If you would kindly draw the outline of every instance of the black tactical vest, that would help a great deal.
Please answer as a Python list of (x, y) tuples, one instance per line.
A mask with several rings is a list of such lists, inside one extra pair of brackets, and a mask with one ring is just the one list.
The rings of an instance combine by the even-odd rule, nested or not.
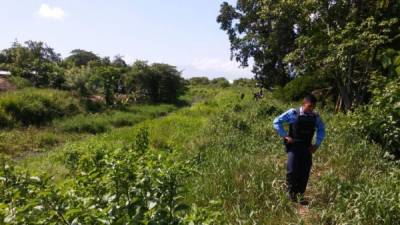
[(290, 124), (289, 129), (289, 136), (293, 138), (294, 141), (293, 146), (295, 147), (306, 148), (310, 146), (311, 146), (313, 137), (314, 136), (317, 116), (317, 114), (313, 113), (304, 113), (300, 116), (300, 111), (298, 108), (295, 112), (297, 118), (294, 123)]

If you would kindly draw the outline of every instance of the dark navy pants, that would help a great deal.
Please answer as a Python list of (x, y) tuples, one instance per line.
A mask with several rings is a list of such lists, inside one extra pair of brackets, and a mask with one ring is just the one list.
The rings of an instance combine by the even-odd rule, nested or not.
[(308, 148), (301, 147), (287, 146), (286, 148), (288, 156), (287, 165), (287, 170), (286, 181), (288, 190), (290, 197), (295, 198), (299, 195), (302, 196), (306, 189), (307, 185), (312, 164), (312, 155)]

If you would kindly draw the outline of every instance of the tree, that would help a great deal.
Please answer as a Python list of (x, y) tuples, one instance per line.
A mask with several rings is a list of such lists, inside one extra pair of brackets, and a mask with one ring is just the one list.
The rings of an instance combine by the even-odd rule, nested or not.
[(128, 84), (130, 92), (134, 92), (138, 94), (142, 100), (147, 100), (151, 102), (163, 102), (172, 103), (176, 101), (179, 96), (183, 93), (184, 89), (184, 81), (182, 77), (180, 72), (173, 66), (167, 64), (155, 63), (150, 65), (145, 61), (136, 61), (132, 66), (131, 70), (127, 76), (127, 80), (129, 80), (129, 84)]
[(92, 68), (88, 67), (74, 67), (69, 69), (65, 71), (66, 87), (70, 90), (75, 91), (82, 97), (87, 97), (95, 93), (95, 91), (92, 84), (90, 79), (94, 76), (93, 74), (94, 72)]
[(151, 68), (153, 72), (159, 79), (158, 91), (159, 95), (156, 101), (159, 102), (171, 103), (176, 102), (178, 98), (184, 91), (184, 80), (181, 76), (181, 72), (178, 71), (175, 66), (160, 63), (152, 64)]
[(89, 64), (89, 62), (93, 61), (98, 62), (102, 59), (101, 58), (95, 54), (93, 52), (80, 49), (76, 49), (71, 51), (71, 55), (66, 58), (65, 57), (64, 63), (68, 65), (69, 67), (73, 66), (78, 67), (85, 66)]
[(124, 59), (123, 60), (123, 56), (119, 55), (115, 55), (117, 56), (114, 56), (114, 58), (112, 62), (112, 65), (116, 67), (125, 68), (128, 66)]
[(101, 67), (95, 68), (95, 74), (91, 81), (93, 83), (98, 87), (98, 92), (102, 93), (104, 96), (107, 105), (111, 106), (114, 105), (115, 95), (118, 91), (119, 83), (121, 76), (121, 70), (118, 68), (110, 66), (105, 66)]
[(221, 29), (227, 32), (231, 45), (231, 53), (233, 58), (240, 62), (242, 66), (248, 66), (251, 57), (254, 61), (253, 71), (258, 79), (266, 86), (283, 85), (290, 80), (290, 76), (285, 70), (286, 65), (283, 58), (294, 49), (296, 35), (295, 25), (299, 18), (299, 13), (300, 1), (270, 1), (248, 0), (238, 0), (235, 7), (226, 2), (221, 5), (220, 14), (217, 19), (221, 26)]
[(300, 1), (280, 1), (238, 0), (235, 7), (225, 2), (221, 6), (220, 16), (216, 19), (221, 25), (221, 29), (227, 32), (231, 45), (232, 56), (244, 66), (247, 66), (250, 58), (254, 59), (254, 71), (257, 79), (266, 87), (277, 85), (282, 86), (296, 77), (307, 75), (314, 76), (324, 76), (324, 80), (331, 80), (331, 85), (336, 94), (344, 104), (346, 110), (368, 100), (368, 88), (370, 77), (379, 67), (376, 59), (377, 51), (390, 47), (394, 48), (399, 47), (400, 33), (398, 13), (400, 9), (400, 2), (391, 0), (368, 1), (352, 0)]
[(31, 81), (34, 86), (48, 86), (60, 88), (64, 82), (62, 69), (58, 65), (61, 61), (60, 54), (56, 53), (53, 49), (43, 42), (28, 41), (23, 45), (17, 42), (14, 42), (11, 48), (3, 50), (3, 67), (4, 67), (11, 71), (12, 75), (23, 77)]
[(208, 77), (193, 77), (189, 79), (189, 84), (192, 85), (208, 85), (210, 83), (210, 79), (209, 81)]
[(218, 77), (220, 78), (215, 78), (212, 80), (211, 80), (210, 84), (217, 87), (223, 87), (221, 88), (229, 87), (230, 85), (229, 81), (226, 78), (222, 77)]
[(314, 15), (308, 21), (304, 21), (298, 26), (303, 27), (302, 31), (296, 41), (297, 49), (287, 56), (287, 62), (291, 62), (296, 68), (299, 75), (310, 74), (322, 74), (327, 77), (331, 78), (333, 87), (337, 90), (338, 102), (343, 102), (344, 109), (351, 109), (360, 104), (367, 102), (369, 94), (368, 89), (372, 74), (379, 68), (379, 64), (376, 59), (378, 51), (392, 45), (397, 45), (395, 39), (399, 37), (399, 22), (396, 13), (400, 8), (400, 4), (393, 1), (328, 1), (326, 2), (316, 2), (311, 5), (312, 11), (305, 11), (310, 15)]
[(251, 87), (256, 87), (256, 81), (253, 79), (244, 78), (240, 78), (235, 80), (234, 80), (232, 85), (234, 86)]

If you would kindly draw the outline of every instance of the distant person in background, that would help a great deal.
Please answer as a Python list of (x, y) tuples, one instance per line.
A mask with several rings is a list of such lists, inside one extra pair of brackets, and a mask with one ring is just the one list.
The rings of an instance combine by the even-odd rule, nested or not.
[(260, 91), (256, 93), (254, 93), (254, 99), (257, 101), (263, 98), (264, 96), (263, 91), (261, 88)]
[[(303, 205), (307, 205), (308, 203), (304, 196), (307, 185), (312, 164), (312, 155), (320, 146), (325, 136), (325, 126), (320, 116), (314, 110), (317, 100), (315, 96), (311, 95), (308, 95), (304, 97), (302, 106), (297, 109), (290, 109), (274, 119), (273, 125), (279, 135), (283, 138), (288, 156), (287, 165), (287, 172), (286, 181), (289, 195), (292, 201), (297, 202)], [(283, 125), (285, 123), (289, 124), (289, 133), (285, 132)], [(312, 142), (315, 131), (317, 132), (316, 143), (312, 145)]]

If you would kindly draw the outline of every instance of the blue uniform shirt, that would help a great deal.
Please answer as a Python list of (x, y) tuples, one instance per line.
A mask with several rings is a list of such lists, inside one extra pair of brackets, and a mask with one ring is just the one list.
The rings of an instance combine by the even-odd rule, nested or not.
[[(285, 131), (283, 127), (283, 123), (287, 123), (289, 124), (294, 123), (297, 117), (296, 114), (296, 109), (292, 108), (282, 114), (274, 119), (273, 124), (273, 125), (275, 129), (281, 137), (284, 137), (288, 135), (286, 131)], [(325, 136), (325, 126), (322, 120), (318, 114), (315, 115), (317, 115), (316, 120), (316, 130), (317, 134), (316, 139), (316, 144), (319, 148)], [(300, 114), (304, 114), (302, 106), (300, 109)]]

